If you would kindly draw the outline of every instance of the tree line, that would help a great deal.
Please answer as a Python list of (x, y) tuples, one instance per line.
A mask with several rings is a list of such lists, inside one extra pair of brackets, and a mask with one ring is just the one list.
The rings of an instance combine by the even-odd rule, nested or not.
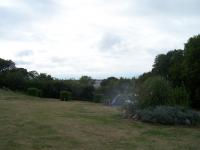
[(152, 71), (145, 73), (138, 78), (138, 82), (142, 83), (143, 82), (149, 78), (155, 76), (160, 76), (169, 81), (172, 87), (185, 89), (188, 94), (189, 98), (190, 104), (193, 108), (200, 108), (200, 35), (198, 35), (190, 38), (185, 45), (183, 50), (179, 49), (170, 51), (166, 54), (159, 54), (155, 59)]
[(16, 67), (14, 62), (10, 60), (8, 60), (0, 59), (0, 88), (9, 88), (10, 90), (26, 92), (30, 88), (35, 88), (42, 91), (41, 92), (40, 97), (49, 98), (59, 98), (60, 96), (60, 92), (63, 91), (69, 91), (71, 96), (71, 98), (75, 99), (88, 100), (93, 100), (94, 94), (93, 80), (90, 77), (86, 76), (81, 77), (79, 80), (72, 79), (66, 80), (62, 80), (54, 78), (50, 75), (48, 75), (44, 73), (39, 73), (35, 71), (27, 71), (26, 69), (22, 68), (18, 68)]
[[(148, 103), (151, 96), (154, 100), (158, 99), (159, 103), (168, 96), (168, 99), (173, 99), (174, 103), (186, 103), (188, 100), (188, 105), (194, 108), (200, 109), (200, 35), (197, 35), (190, 38), (185, 45), (183, 50), (180, 49), (172, 50), (165, 54), (160, 54), (156, 56), (152, 70), (139, 76), (138, 78), (133, 78), (131, 79), (110, 77), (103, 80), (99, 88), (94, 88), (94, 81), (91, 77), (87, 76), (83, 76), (77, 80), (73, 79), (63, 80), (58, 79), (44, 73), (39, 73), (35, 71), (28, 71), (23, 68), (17, 68), (15, 64), (12, 60), (5, 60), (0, 58), (0, 88), (8, 88), (12, 90), (16, 90), (26, 92), (30, 88), (36, 88), (42, 91), (40, 97), (51, 98), (60, 98), (60, 91), (66, 91), (70, 93), (71, 99), (83, 100), (87, 100), (97, 102), (104, 101), (106, 104), (118, 94), (123, 95), (128, 99), (137, 99), (141, 101), (145, 101), (146, 96)], [(170, 97), (166, 89), (173, 92), (169, 93), (174, 97)], [(152, 95), (156, 92), (160, 94)]]

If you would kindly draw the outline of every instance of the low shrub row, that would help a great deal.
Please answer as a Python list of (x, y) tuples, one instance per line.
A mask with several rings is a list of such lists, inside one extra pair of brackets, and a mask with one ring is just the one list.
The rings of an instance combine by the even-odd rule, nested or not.
[(142, 109), (137, 111), (137, 119), (138, 119), (144, 122), (157, 123), (159, 123), (169, 125), (200, 125), (200, 115), (199, 113), (189, 109), (182, 107), (163, 106), (157, 106), (154, 108), (148, 108)]
[[(42, 97), (42, 90), (37, 88), (28, 88), (27, 91), (28, 95), (39, 97)], [(60, 99), (63, 101), (68, 101), (70, 99), (71, 95), (72, 94), (68, 91), (60, 91)]]

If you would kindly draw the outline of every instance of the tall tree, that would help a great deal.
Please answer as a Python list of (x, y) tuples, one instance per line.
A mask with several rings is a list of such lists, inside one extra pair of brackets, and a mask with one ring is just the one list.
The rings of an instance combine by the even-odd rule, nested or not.
[(87, 76), (82, 76), (79, 80), (81, 84), (88, 85), (93, 85), (93, 79), (91, 77)]
[(167, 56), (169, 61), (168, 64), (169, 62), (168, 69), (168, 79), (172, 82), (174, 86), (182, 86), (183, 84), (184, 79), (183, 78), (183, 63), (184, 57), (183, 50), (173, 50), (175, 51), (171, 51), (167, 53)]
[(159, 54), (161, 55), (156, 56), (155, 61), (153, 66), (153, 70), (152, 71), (156, 74), (162, 75), (163, 76), (168, 77), (169, 60), (167, 56), (168, 55), (163, 54)]
[(185, 67), (185, 75), (187, 87), (189, 89), (191, 98), (192, 100), (193, 107), (200, 108), (200, 34), (189, 39), (187, 43), (185, 45), (184, 51), (185, 59), (184, 63)]
[(14, 69), (5, 71), (1, 74), (0, 78), (0, 82), (2, 87), (4, 86), (13, 90), (25, 90), (27, 85), (26, 86), (28, 78), (28, 73), (26, 69), (22, 68), (16, 68)]
[(7, 71), (5, 70), (10, 70), (15, 68), (15, 63), (13, 61), (9, 60), (5, 60), (0, 58), (0, 72)]
[(156, 75), (160, 75), (164, 77), (172, 82), (174, 86), (181, 86), (183, 83), (183, 78), (182, 74), (183, 70), (183, 65), (184, 55), (183, 50), (172, 50), (174, 51), (170, 51), (166, 54), (161, 54), (156, 57), (153, 67), (152, 72)]

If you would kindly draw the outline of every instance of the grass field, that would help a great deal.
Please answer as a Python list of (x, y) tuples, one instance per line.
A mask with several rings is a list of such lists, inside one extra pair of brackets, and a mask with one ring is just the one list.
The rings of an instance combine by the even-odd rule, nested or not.
[(147, 124), (123, 119), (120, 116), (120, 112), (116, 109), (92, 103), (75, 101), (63, 102), (56, 100), (35, 98), (11, 92), (7, 92), (0, 90), (0, 150), (200, 150), (200, 128), (196, 127), (190, 128), (177, 126), (177, 127)]

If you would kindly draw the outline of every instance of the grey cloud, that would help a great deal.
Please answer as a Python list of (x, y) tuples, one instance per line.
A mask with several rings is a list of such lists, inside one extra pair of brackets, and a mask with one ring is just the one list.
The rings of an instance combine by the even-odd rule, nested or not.
[[(146, 16), (153, 15), (173, 15), (170, 17), (191, 16), (199, 16), (200, 12), (199, 5), (200, 7), (200, 1), (198, 0), (168, 0), (164, 1), (160, 0), (152, 0), (154, 1), (146, 0), (140, 0), (132, 1), (130, 0), (130, 3), (134, 4), (134, 7), (132, 9), (133, 12), (138, 14), (141, 15), (148, 15)], [(133, 5), (130, 5), (131, 8)]]
[(29, 40), (35, 40), (36, 36), (35, 35), (31, 35), (30, 37), (22, 33), (29, 32), (29, 34), (32, 30), (32, 23), (36, 21), (54, 16), (58, 12), (59, 8), (59, 6), (52, 0), (18, 0), (18, 2), (12, 2), (14, 3), (18, 3), (18, 5), (11, 7), (0, 7), (0, 19), (1, 17), (0, 24), (0, 39), (7, 40), (22, 40), (20, 41)]
[(58, 10), (57, 6), (53, 1), (49, 0), (22, 0), (17, 2), (19, 3), (17, 6), (13, 7), (0, 7), (0, 18), (2, 18), (0, 21), (0, 26), (6, 27), (10, 27), (11, 26), (13, 28), (19, 27), (19, 25), (23, 25), (28, 23), (34, 20), (40, 19), (42, 17), (50, 16)]
[(119, 36), (112, 34), (105, 34), (101, 41), (100, 40), (100, 44), (99, 45), (100, 49), (107, 51), (114, 49), (115, 47), (121, 43), (121, 38)]
[(24, 65), (22, 66), (26, 65), (30, 65), (32, 63), (28, 61), (18, 60), (19, 61), (15, 61), (16, 65)]
[(168, 0), (164, 1), (160, 0), (152, 0), (154, 1), (148, 0), (128, 0), (129, 2), (129, 7), (125, 10), (124, 11), (126, 15), (130, 15), (130, 17), (136, 17), (142, 20), (143, 21), (148, 22), (146, 25), (147, 29), (148, 27), (148, 23), (155, 29), (160, 32), (167, 35), (167, 34), (171, 36), (172, 38), (175, 37), (182, 40), (182, 41), (187, 39), (183, 38), (184, 37), (189, 37), (199, 33), (198, 32), (200, 24), (200, 11), (199, 7), (200, 5), (200, 1), (198, 0)]
[(106, 33), (102, 38), (98, 44), (98, 47), (100, 51), (104, 53), (105, 57), (109, 57), (111, 56), (115, 59), (120, 57), (124, 54), (130, 51), (128, 47), (128, 44), (126, 42), (126, 38), (123, 37), (119, 35), (112, 33), (114, 34), (110, 33)]
[(25, 51), (21, 51), (16, 54), (16, 56), (22, 57), (26, 56), (30, 56), (34, 54), (32, 50), (23, 50)]
[(62, 64), (66, 62), (66, 58), (56, 57), (52, 57), (51, 60), (51, 62), (55, 63)]
[(16, 38), (14, 37), (18, 34), (15, 32), (23, 30), (25, 23), (27, 26), (27, 22), (29, 22), (29, 20), (27, 16), (21, 12), (21, 10), (10, 9), (8, 8), (0, 7), (0, 19), (1, 17), (0, 24), (0, 39), (7, 40), (5, 39), (11, 40), (9, 39)]
[(49, 15), (51, 15), (57, 11), (58, 11), (58, 7), (59, 7), (57, 3), (55, 2), (57, 1), (51, 0), (22, 0), (23, 3), (27, 5), (26, 6), (34, 11), (36, 12), (34, 13), (43, 13), (44, 16), (44, 12), (45, 13)]
[[(50, 63), (52, 66), (53, 67), (59, 67), (66, 66), (66, 68), (69, 67), (76, 68), (78, 69), (81, 65), (82, 63), (80, 59), (75, 57), (69, 57), (71, 58), (67, 57), (61, 57), (53, 56), (55, 57), (50, 57)], [(47, 64), (48, 66), (50, 65), (48, 64)]]
[(19, 22), (23, 23), (25, 20), (26, 22), (27, 16), (26, 18), (25, 14), (22, 13), (21, 10), (15, 10), (3, 7), (0, 7), (0, 19), (1, 17), (0, 24), (1, 28), (4, 27), (13, 27), (14, 24), (15, 26), (19, 24), (17, 23), (21, 23)]
[[(23, 30), (22, 27), (19, 27), (15, 29), (12, 29), (12, 27), (9, 31), (9, 27), (5, 27), (0, 29), (0, 40), (17, 41), (28, 41), (43, 42), (49, 38), (42, 33), (40, 33), (34, 32), (34, 33), (30, 31), (29, 31), (25, 26)], [(27, 34), (28, 33), (30, 34)]]

